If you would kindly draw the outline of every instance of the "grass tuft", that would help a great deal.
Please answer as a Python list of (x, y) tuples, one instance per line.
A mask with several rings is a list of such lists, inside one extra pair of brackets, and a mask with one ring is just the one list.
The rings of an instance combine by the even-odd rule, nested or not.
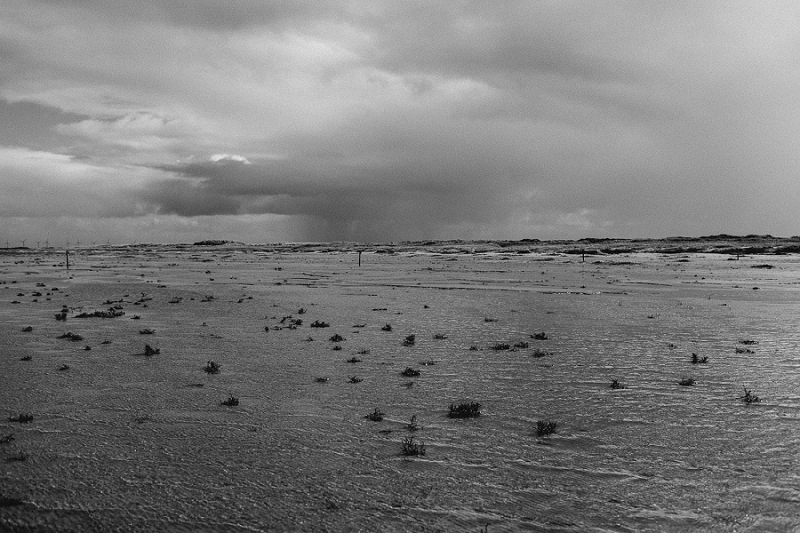
[(624, 384), (620, 383), (617, 379), (613, 379), (610, 388), (615, 390), (624, 389), (626, 388)]
[(376, 408), (375, 408), (373, 412), (364, 417), (371, 421), (378, 422), (383, 421), (384, 415), (384, 413), (378, 410), (380, 409)]
[(687, 378), (685, 377), (679, 381), (679, 385), (684, 386), (691, 386), (695, 385), (696, 381), (695, 379), (691, 378)]
[(316, 320), (310, 324), (310, 327), (315, 328), (323, 328), (330, 327), (329, 323), (322, 321)]
[(405, 377), (419, 377), (421, 374), (419, 370), (414, 369), (411, 367), (407, 367), (399, 374)]
[(14, 417), (9, 417), (9, 422), (25, 423), (29, 423), (33, 420), (33, 416), (29, 414), (19, 414), (18, 416)]
[(481, 412), (480, 410), (482, 406), (479, 402), (471, 402), (469, 403), (463, 403), (456, 405), (452, 403), (449, 407), (448, 417), (453, 418), (471, 418), (480, 416)]
[(239, 398), (235, 397), (231, 394), (229, 394), (229, 397), (225, 400), (221, 402), (221, 405), (226, 406), (238, 406), (239, 404)]
[(536, 424), (537, 424), (537, 436), (542, 437), (550, 435), (556, 432), (557, 426), (558, 425), (557, 421), (547, 420), (538, 420)]
[(205, 367), (204, 366), (204, 371), (209, 374), (216, 374), (220, 372), (220, 370), (221, 366), (217, 363), (213, 361), (208, 361)]
[(407, 456), (424, 456), (426, 452), (424, 443), (414, 443), (414, 436), (403, 438), (402, 447), (402, 455)]
[(699, 357), (696, 353), (692, 353), (692, 357), (691, 362), (693, 364), (706, 364), (708, 361), (708, 356)]
[(756, 403), (761, 402), (761, 399), (756, 395), (752, 393), (752, 391), (747, 389), (743, 387), (745, 394), (738, 398), (743, 402), (747, 404)]
[(415, 334), (411, 334), (407, 336), (406, 336), (403, 342), (403, 346), (412, 346), (415, 344), (415, 340), (416, 340)]

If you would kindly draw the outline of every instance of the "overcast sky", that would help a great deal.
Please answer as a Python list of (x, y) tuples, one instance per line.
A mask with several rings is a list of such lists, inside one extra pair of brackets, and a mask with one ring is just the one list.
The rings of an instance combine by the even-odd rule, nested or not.
[(0, 0), (0, 240), (28, 242), (188, 242), (215, 237), (250, 242), (342, 240), (380, 242), (423, 239), (486, 239), (697, 236), (712, 233), (798, 235), (800, 218), (800, 3), (769, 1), (572, 2), (568, 1), (342, 1)]

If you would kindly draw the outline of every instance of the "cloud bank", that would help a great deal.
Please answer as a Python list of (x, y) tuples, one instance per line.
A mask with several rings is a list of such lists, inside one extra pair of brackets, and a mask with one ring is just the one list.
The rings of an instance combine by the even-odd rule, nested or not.
[(793, 2), (687, 2), (663, 4), (574, 2), (276, 2), (71, 1), (53, 2), (24, 0), (5, 7), (0, 23), (0, 181), (3, 190), (0, 211), (9, 239), (43, 236), (55, 221), (65, 237), (99, 240), (195, 240), (212, 237), (258, 242), (269, 240), (348, 240), (379, 241), (446, 238), (577, 238), (589, 236), (648, 237), (726, 233), (798, 234), (794, 213), (800, 197), (798, 150), (800, 111), (795, 101), (800, 85), (800, 10)]

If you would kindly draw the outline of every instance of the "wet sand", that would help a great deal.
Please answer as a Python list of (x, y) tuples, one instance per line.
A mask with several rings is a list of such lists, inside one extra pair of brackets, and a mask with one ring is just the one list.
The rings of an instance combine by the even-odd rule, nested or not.
[[(270, 250), (242, 247), (140, 247), (73, 251), (68, 272), (62, 253), (23, 251), (0, 256), (0, 305), (2, 352), (0, 437), (14, 436), (0, 446), (0, 529), (11, 531), (479, 531), (488, 524), (488, 531), (791, 531), (799, 526), (800, 333), (800, 258), (792, 254), (735, 257), (716, 253), (624, 253), (588, 255), (555, 251), (510, 252), (461, 246), (456, 250), (396, 250), (358, 255), (353, 249)], [(449, 419), (449, 405), (480, 401), (481, 417)], [(425, 444), (425, 456), (406, 457), (401, 452), (404, 438)], [(540, 438), (535, 430), (538, 420), (557, 420), (557, 432)], [(746, 387), (763, 400), (747, 405), (739, 399)], [(386, 414), (382, 422), (364, 418), (377, 408)], [(219, 374), (203, 371), (209, 360), (220, 364)], [(400, 375), (408, 366), (420, 372), (418, 378)], [(407, 429), (414, 414), (422, 429)], [(29, 413), (30, 423), (8, 420)], [(693, 352), (708, 362), (692, 365)], [(239, 405), (220, 405), (232, 395)], [(160, 351), (147, 357), (145, 344)], [(55, 320), (65, 305), (66, 320)], [(611, 389), (613, 379), (626, 388)]]

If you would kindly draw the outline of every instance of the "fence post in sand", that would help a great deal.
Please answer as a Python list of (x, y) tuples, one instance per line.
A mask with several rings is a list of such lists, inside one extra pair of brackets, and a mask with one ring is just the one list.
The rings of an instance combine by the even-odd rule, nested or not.
[(66, 269), (69, 270), (69, 251), (67, 250), (65, 250), (66, 260)]
[(358, 252), (358, 265), (360, 268), (361, 264), (361, 258), (362, 252), (360, 249)]

